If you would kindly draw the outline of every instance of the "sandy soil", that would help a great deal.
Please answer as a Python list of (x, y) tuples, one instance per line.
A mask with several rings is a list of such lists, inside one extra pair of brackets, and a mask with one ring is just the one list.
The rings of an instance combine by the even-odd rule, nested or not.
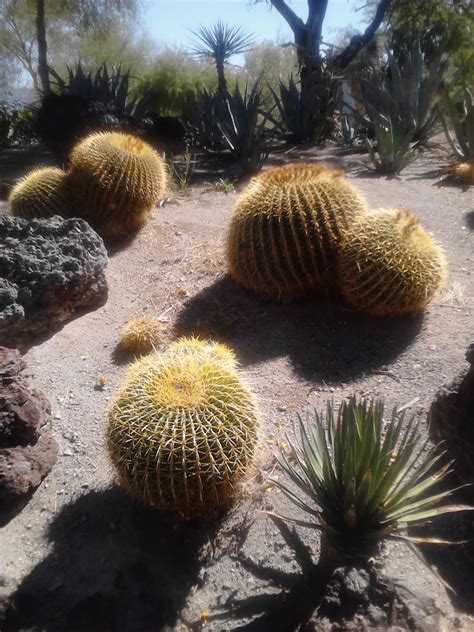
[[(422, 159), (395, 179), (375, 177), (336, 150), (314, 151), (306, 156), (348, 166), (348, 174), (374, 207), (410, 208), (445, 247), (449, 262), (449, 278), (444, 293), (422, 318), (378, 321), (353, 314), (335, 298), (319, 298), (303, 304), (279, 305), (259, 299), (234, 286), (225, 275), (224, 244), (226, 226), (237, 195), (209, 190), (203, 183), (159, 209), (131, 245), (111, 255), (108, 268), (109, 298), (104, 307), (75, 319), (49, 339), (31, 348), (26, 356), (37, 383), (50, 398), (53, 408), (54, 432), (61, 449), (57, 464), (25, 508), (0, 530), (0, 568), (26, 596), (19, 602), (23, 624), (15, 629), (104, 631), (173, 630), (287, 630), (278, 618), (279, 607), (298, 592), (298, 556), (288, 532), (279, 528), (261, 509), (296, 513), (267, 479), (274, 469), (273, 451), (298, 412), (323, 407), (328, 397), (338, 400), (353, 393), (384, 397), (388, 408), (412, 402), (411, 411), (425, 420), (436, 389), (463, 368), (465, 348), (473, 339), (474, 202), (472, 192), (441, 184), (435, 174), (436, 160)], [(230, 344), (242, 363), (242, 374), (258, 395), (262, 416), (262, 443), (254, 472), (242, 491), (242, 499), (218, 526), (181, 525), (170, 517), (136, 506), (113, 484), (114, 476), (103, 443), (109, 401), (122, 378), (127, 365), (116, 349), (123, 323), (142, 314), (155, 315), (166, 327), (166, 343), (182, 331), (212, 336)], [(412, 589), (434, 598), (443, 615), (446, 629), (474, 629), (473, 606), (465, 576), (450, 577), (459, 593), (456, 601), (413, 552), (401, 544), (385, 548), (385, 573), (398, 578)], [(319, 548), (317, 535), (301, 528), (296, 529), (316, 562)], [(282, 598), (281, 572), (290, 573), (292, 580)], [(449, 577), (449, 560), (437, 564), (440, 575)], [(229, 611), (240, 599), (247, 604), (232, 617)], [(254, 618), (256, 627), (244, 627)], [(297, 160), (303, 152), (286, 157)], [(248, 599), (267, 594), (269, 599)]]

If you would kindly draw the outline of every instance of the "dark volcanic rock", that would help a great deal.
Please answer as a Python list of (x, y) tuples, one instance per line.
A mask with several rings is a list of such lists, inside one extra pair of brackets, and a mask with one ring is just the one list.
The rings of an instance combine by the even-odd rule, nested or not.
[(57, 454), (57, 446), (51, 434), (50, 425), (50, 404), (43, 395), (28, 386), (28, 379), (24, 371), (25, 363), (17, 350), (0, 347), (0, 509), (8, 506), (31, 492), (38, 486), (54, 465)]
[(325, 593), (317, 612), (304, 628), (304, 632), (322, 631), (327, 632), (368, 632), (373, 630), (406, 631), (416, 631), (429, 630), (433, 632), (441, 631), (440, 618), (441, 613), (433, 599), (414, 592), (387, 577), (380, 575), (376, 571), (350, 567), (342, 567), (335, 570), (326, 588)]
[(104, 303), (107, 297), (107, 285), (104, 273), (108, 258), (103, 241), (83, 219), (64, 219), (58, 216), (47, 219), (27, 220), (0, 214), (0, 344), (21, 346), (26, 338), (39, 334), (52, 331), (69, 319), (78, 309), (94, 307)]
[(471, 501), (474, 501), (474, 462), (474, 344), (471, 344), (467, 350), (466, 357), (470, 365), (447, 386), (443, 386), (438, 392), (430, 410), (430, 430), (435, 442), (443, 441), (443, 449), (447, 450), (450, 457), (455, 459), (454, 466), (454, 472), (461, 482), (472, 484), (463, 492), (470, 496)]

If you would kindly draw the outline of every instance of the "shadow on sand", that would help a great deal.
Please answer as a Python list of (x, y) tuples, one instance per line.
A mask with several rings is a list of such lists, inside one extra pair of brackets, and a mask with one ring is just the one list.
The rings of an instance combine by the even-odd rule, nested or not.
[(199, 581), (199, 571), (218, 524), (210, 526), (181, 521), (173, 515), (135, 505), (120, 488), (113, 488), (87, 493), (63, 508), (51, 525), (47, 535), (52, 547), (48, 556), (34, 568), (17, 589), (2, 632), (15, 632), (29, 628), (46, 632), (142, 632), (146, 630), (164, 630), (172, 628), (192, 586)]
[(175, 324), (175, 334), (180, 335), (193, 335), (213, 338), (228, 344), (236, 351), (241, 363), (245, 366), (277, 357), (288, 356), (293, 363), (295, 371), (306, 379), (335, 383), (351, 380), (372, 370), (381, 369), (411, 344), (421, 328), (423, 318), (374, 319), (349, 311), (341, 305), (338, 298), (322, 296), (296, 303), (280, 304), (257, 297), (238, 287), (226, 276), (193, 297), (186, 303)]

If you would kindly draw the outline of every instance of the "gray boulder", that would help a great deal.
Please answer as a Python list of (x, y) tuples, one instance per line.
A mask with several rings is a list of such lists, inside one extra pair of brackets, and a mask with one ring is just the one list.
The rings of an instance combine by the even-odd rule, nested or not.
[(29, 220), (0, 214), (0, 344), (18, 347), (24, 345), (31, 337), (53, 331), (72, 317), (77, 310), (93, 308), (104, 303), (107, 297), (107, 285), (105, 273), (108, 257), (103, 241), (83, 219), (65, 219), (57, 216), (47, 219), (37, 219)]

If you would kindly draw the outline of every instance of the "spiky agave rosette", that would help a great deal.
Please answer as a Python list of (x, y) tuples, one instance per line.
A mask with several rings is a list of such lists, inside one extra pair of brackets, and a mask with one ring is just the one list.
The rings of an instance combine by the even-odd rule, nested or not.
[(336, 253), (343, 233), (366, 209), (366, 205), (360, 193), (341, 173), (324, 165), (296, 164), (270, 170), (254, 178), (239, 201), (232, 216), (227, 243), (227, 256), (229, 273), (237, 283), (260, 294), (285, 299), (297, 298), (316, 288), (333, 283)]
[(31, 171), (15, 185), (9, 196), (9, 204), (12, 215), (28, 219), (37, 218), (47, 218), (57, 215), (68, 217), (76, 211), (75, 204), (73, 206), (73, 195), (65, 174), (61, 169), (54, 167), (40, 167)]
[(422, 312), (443, 286), (447, 273), (447, 263), (442, 249), (436, 242), (423, 228), (418, 219), (408, 211), (401, 211), (394, 209), (377, 209), (368, 213), (358, 221), (347, 231), (339, 252), (337, 268), (338, 284), (343, 295), (351, 306), (369, 314), (377, 316), (397, 316)]
[(247, 471), (252, 461), (257, 439), (257, 414), (253, 395), (227, 360), (223, 361), (209, 351), (210, 347), (208, 342), (208, 349), (193, 353), (173, 350), (161, 355), (150, 355), (132, 365), (125, 383), (118, 394), (109, 413), (108, 448), (121, 483), (135, 498), (162, 509), (175, 510), (184, 516), (209, 515), (228, 504), (236, 492), (237, 485)]
[(119, 132), (98, 132), (90, 135), (73, 148), (70, 158), (71, 164), (68, 179), (71, 185), (81, 199), (84, 217), (92, 224), (107, 235), (114, 237), (127, 236), (142, 226), (159, 200), (165, 193), (167, 178), (165, 163), (153, 148), (139, 138), (132, 135)]
[(287, 439), (291, 449), (289, 454), (281, 453), (275, 456), (294, 487), (280, 480), (274, 481), (292, 502), (312, 517), (312, 522), (288, 519), (296, 523), (322, 530), (333, 548), (353, 557), (363, 556), (384, 538), (400, 538), (409, 540), (436, 543), (441, 541), (407, 535), (407, 529), (425, 524), (428, 520), (439, 515), (474, 508), (464, 505), (443, 505), (455, 490), (439, 488), (439, 484), (449, 472), (451, 463), (440, 465), (443, 454), (434, 448), (428, 449), (428, 439), (422, 437), (419, 421), (405, 419), (403, 414), (394, 410), (390, 420), (384, 421), (383, 401), (363, 400), (357, 401), (355, 397), (341, 403), (336, 414), (333, 402), (328, 402), (325, 420), (318, 412), (304, 421), (300, 418), (293, 437)]

